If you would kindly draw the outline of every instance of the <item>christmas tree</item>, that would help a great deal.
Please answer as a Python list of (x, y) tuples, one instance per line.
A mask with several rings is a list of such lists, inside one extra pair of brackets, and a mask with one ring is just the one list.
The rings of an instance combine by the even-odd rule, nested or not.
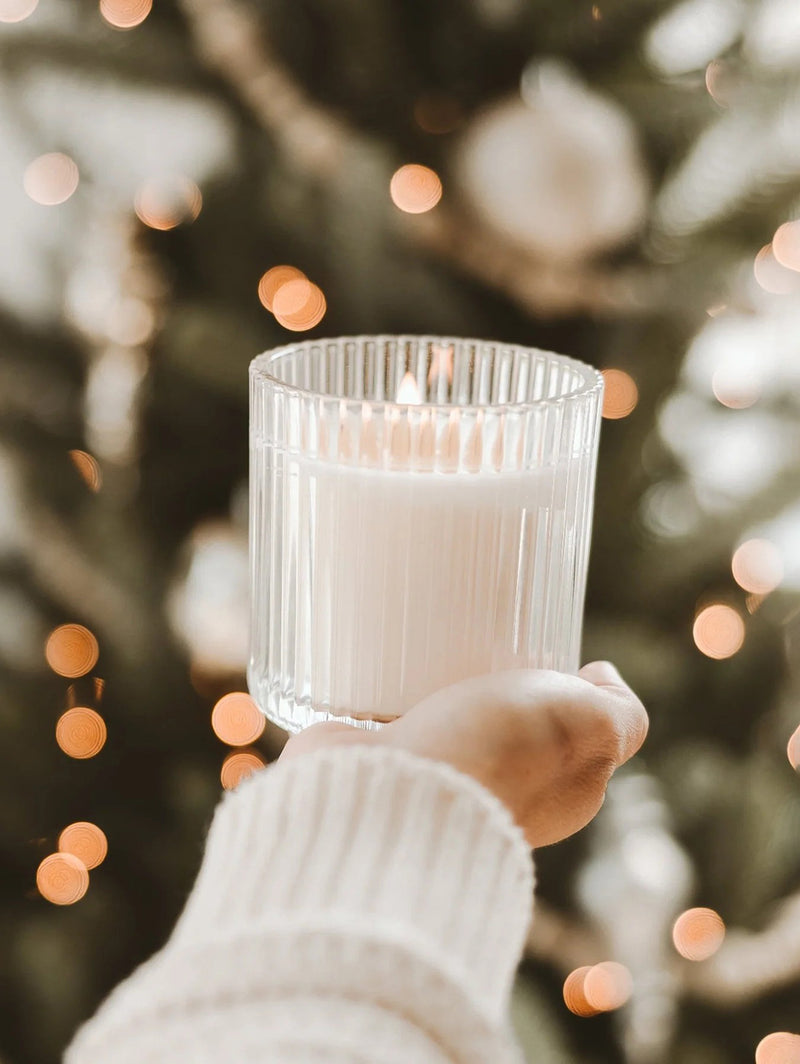
[[(224, 694), (244, 688), (247, 611), (247, 363), (301, 330), (315, 336), (384, 332), (485, 337), (565, 352), (605, 371), (606, 395), (583, 658), (612, 658), (651, 711), (651, 733), (643, 753), (614, 784), (596, 825), (573, 840), (537, 854), (538, 913), (515, 994), (514, 1021), (530, 1061), (728, 1064), (751, 1059), (764, 1036), (795, 1027), (800, 963), (800, 787), (785, 752), (798, 723), (800, 455), (800, 139), (800, 22), (794, 0), (574, 0), (375, 1), (360, 5), (309, 0), (0, 0), (3, 255), (0, 261), (1, 660), (0, 913), (1, 1059), (17, 1064), (52, 1061), (112, 986), (163, 942), (193, 881), (228, 750), (211, 728), (211, 709)], [(325, 295), (312, 314), (272, 305), (277, 265), (297, 269)], [(224, 778), (276, 757), (285, 736), (271, 725)], [(577, 969), (611, 961), (601, 1015)]]

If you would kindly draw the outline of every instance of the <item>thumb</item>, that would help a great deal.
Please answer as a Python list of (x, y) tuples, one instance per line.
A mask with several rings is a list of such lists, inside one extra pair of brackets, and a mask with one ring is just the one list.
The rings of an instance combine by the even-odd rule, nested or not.
[(279, 757), (279, 760), (288, 760), (321, 748), (350, 743), (374, 741), (376, 733), (340, 722), (329, 721), (315, 724), (289, 737)]

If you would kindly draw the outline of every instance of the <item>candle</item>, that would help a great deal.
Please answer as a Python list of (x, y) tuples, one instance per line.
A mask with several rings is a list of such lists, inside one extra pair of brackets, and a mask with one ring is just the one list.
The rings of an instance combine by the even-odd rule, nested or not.
[[(421, 405), (422, 391), (413, 372), (405, 371), (391, 403), (326, 397), (317, 408), (311, 396), (286, 394), (283, 427), (285, 447), (275, 447), (275, 435), (255, 433), (252, 442), (252, 514), (253, 602), (250, 683), (255, 699), (272, 718), (293, 729), (329, 716), (357, 722), (389, 721), (438, 688), (484, 672), (532, 665), (569, 671), (577, 670), (588, 549), (598, 407), (581, 416), (578, 446), (543, 451), (564, 413), (551, 404), (534, 426), (506, 406)], [(419, 377), (425, 389), (452, 388), (452, 365), (434, 349), (428, 375)]]

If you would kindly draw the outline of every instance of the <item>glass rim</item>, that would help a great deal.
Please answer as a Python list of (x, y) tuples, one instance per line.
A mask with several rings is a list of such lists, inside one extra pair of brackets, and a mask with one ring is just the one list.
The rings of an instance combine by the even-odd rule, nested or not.
[[(526, 411), (590, 399), (600, 393), (605, 385), (602, 373), (594, 367), (575, 358), (532, 346), (482, 339), (422, 334), (385, 334), (381, 333), (324, 337), (293, 342), (269, 349), (254, 357), (249, 364), (249, 375), (251, 382), (267, 383), (287, 393), (303, 397), (344, 402), (368, 403), (372, 406), (392, 410), (405, 410), (412, 407), (422, 410)], [(580, 382), (575, 388), (559, 396), (544, 397), (511, 403), (485, 403), (481, 404), (428, 402), (399, 403), (391, 398), (375, 399), (334, 394), (289, 383), (269, 372), (269, 367), (281, 357), (316, 345), (364, 342), (395, 341), (431, 342), (438, 344), (465, 343), (505, 348), (534, 356), (546, 356), (550, 361), (568, 365), (580, 376)]]

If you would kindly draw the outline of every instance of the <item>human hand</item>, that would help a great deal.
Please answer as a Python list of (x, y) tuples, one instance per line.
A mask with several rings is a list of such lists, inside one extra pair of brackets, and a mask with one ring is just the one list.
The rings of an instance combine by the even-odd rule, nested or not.
[(449, 764), (476, 779), (504, 802), (534, 848), (550, 844), (570, 836), (590, 822), (602, 806), (608, 782), (615, 769), (635, 754), (646, 737), (649, 721), (643, 705), (609, 662), (595, 662), (584, 666), (576, 676), (545, 670), (518, 669), (477, 676), (439, 690), (378, 731), (368, 731), (338, 722), (319, 723), (289, 738), (280, 759), (288, 759), (321, 747), (351, 743), (388, 745)]

